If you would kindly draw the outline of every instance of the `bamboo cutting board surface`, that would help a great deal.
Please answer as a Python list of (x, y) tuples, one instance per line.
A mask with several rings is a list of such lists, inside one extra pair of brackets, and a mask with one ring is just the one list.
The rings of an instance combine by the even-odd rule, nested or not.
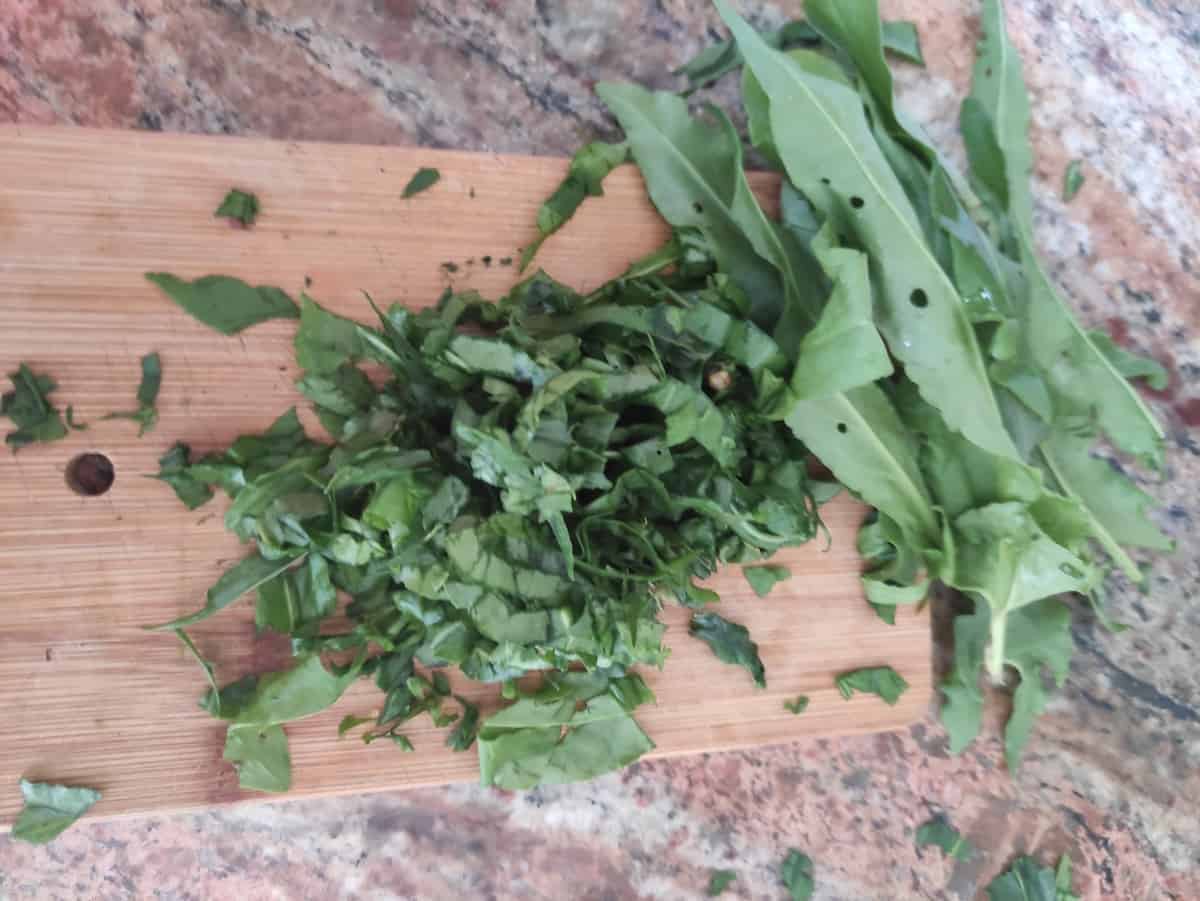
[[(141, 277), (149, 269), (191, 278), (214, 271), (309, 294), (339, 313), (370, 320), (362, 289), (378, 300), (423, 307), (451, 285), (498, 296), (516, 281), (515, 267), (500, 264), (533, 237), (536, 208), (563, 175), (566, 161), (403, 148), (283, 143), (237, 139), (3, 126), (0, 130), (0, 368), (8, 373), (22, 360), (59, 382), (52, 401), (92, 426), (59, 442), (0, 455), (0, 824), (7, 827), (20, 809), (18, 777), (93, 786), (105, 793), (92, 815), (123, 815), (228, 802), (245, 797), (222, 754), (224, 726), (197, 708), (203, 674), (171, 636), (139, 629), (200, 607), (206, 588), (246, 550), (222, 528), (223, 497), (189, 513), (166, 485), (146, 477), (172, 442), (186, 440), (197, 454), (225, 447), (237, 434), (261, 430), (299, 398), (291, 343), (295, 322), (272, 322), (226, 338), (191, 320)], [(769, 689), (756, 690), (745, 671), (723, 665), (686, 633), (686, 614), (673, 606), (664, 613), (672, 653), (664, 671), (645, 673), (659, 703), (637, 714), (662, 756), (760, 746), (814, 736), (878, 731), (903, 726), (921, 717), (931, 697), (931, 641), (927, 619), (903, 612), (893, 628), (878, 620), (862, 598), (853, 536), (865, 510), (844, 497), (825, 508), (833, 546), (817, 541), (783, 556), (795, 575), (765, 599), (755, 599), (737, 570), (718, 576), (722, 615), (748, 625), (765, 661)], [(389, 743), (336, 738), (336, 724), (345, 713), (370, 713), (382, 698), (373, 684), (361, 682), (332, 710), (289, 727), (296, 796), (427, 786), (477, 777), (476, 753), (452, 754), (425, 716), (406, 730), (417, 752), (404, 755)], [(552, 275), (588, 291), (666, 238), (635, 170), (627, 167), (609, 177), (604, 198), (588, 200), (572, 225), (545, 244), (538, 261)], [(222, 681), (287, 665), (286, 640), (255, 635), (249, 598), (190, 631)], [(134, 408), (142, 354), (159, 351), (164, 371), (158, 428), (140, 440), (131, 421), (98, 421), (105, 412)], [(839, 671), (888, 662), (913, 685), (894, 708), (871, 696), (842, 701), (832, 682)], [(104, 453), (116, 468), (112, 490), (98, 497), (79, 496), (65, 483), (67, 464), (82, 452)], [(253, 229), (234, 228), (211, 214), (231, 185), (258, 193), (264, 211)], [(405, 201), (400, 192), (419, 166), (437, 166), (443, 178), (432, 190)], [(493, 710), (496, 690), (458, 680), (454, 689)], [(782, 709), (784, 699), (809, 694), (810, 709), (799, 718)], [(771, 176), (754, 177), (763, 197), (774, 194)], [(305, 425), (319, 434), (314, 418), (302, 408)]]

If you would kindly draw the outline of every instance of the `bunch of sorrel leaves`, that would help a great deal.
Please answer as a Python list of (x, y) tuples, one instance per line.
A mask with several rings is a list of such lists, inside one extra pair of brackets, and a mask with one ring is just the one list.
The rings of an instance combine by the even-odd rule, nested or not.
[[(652, 696), (632, 668), (666, 660), (657, 613), (664, 597), (698, 609), (717, 599), (696, 583), (721, 564), (761, 559), (819, 532), (819, 505), (834, 489), (808, 477), (810, 455), (877, 512), (860, 533), (867, 598), (889, 623), (897, 606), (920, 604), (936, 581), (963, 592), (974, 611), (958, 617), (943, 716), (956, 751), (979, 733), (985, 682), (1018, 678), (1006, 732), (1007, 761), (1014, 767), (1047, 697), (1044, 676), (1063, 681), (1072, 651), (1068, 592), (1096, 598), (1109, 568), (1142, 578), (1129, 547), (1167, 550), (1171, 544), (1145, 514), (1151, 499), (1096, 452), (1107, 444), (1153, 468), (1162, 462), (1162, 432), (1128, 380), (1157, 370), (1076, 323), (1034, 253), (1027, 96), (999, 0), (984, 0), (984, 36), (961, 123), (971, 169), (965, 179), (897, 105), (885, 51), (920, 61), (912, 28), (880, 21), (875, 0), (808, 0), (806, 23), (762, 37), (721, 0), (714, 0), (734, 37), (681, 70), (697, 85), (739, 71), (750, 143), (783, 174), (778, 221), (764, 213), (744, 175), (742, 138), (720, 108), (691, 109), (684, 95), (606, 83), (596, 89), (625, 131), (626, 143), (587, 145), (537, 220), (543, 239), (561, 226), (613, 168), (631, 155), (673, 236), (669, 243), (587, 297), (539, 272), (496, 303), (462, 292), (418, 313), (394, 305), (367, 328), (304, 299), (295, 346), (305, 376), (298, 382), (334, 443), (308, 438), (293, 410), (267, 431), (195, 462), (182, 444), (164, 457), (161, 475), (190, 507), (206, 502), (216, 484), (232, 498), (225, 524), (258, 550), (219, 579), (202, 611), (164, 626), (180, 631), (257, 588), (257, 624), (291, 635), (296, 666), (211, 690), (204, 706), (230, 723), (226, 752), (247, 788), (282, 790), (291, 782), (284, 723), (329, 707), (355, 678), (373, 676), (385, 698), (367, 736), (407, 744), (402, 724), (424, 712), (453, 729), (447, 744), (463, 751), (477, 738), (484, 782), (511, 788), (590, 777), (628, 763), (653, 746), (630, 713)], [(220, 276), (189, 283), (155, 277), (184, 306), (202, 290), (210, 319), (228, 290), (276, 298), (262, 316), (296, 316), (291, 301)], [(440, 665), (454, 665), (474, 681), (500, 683), (511, 704), (484, 721), (467, 701), (453, 702)], [(744, 628), (702, 629), (739, 646), (714, 649), (761, 675), (761, 663)], [(345, 632), (321, 630), (341, 591), (350, 596)], [(390, 379), (377, 388), (358, 363), (383, 365)], [(542, 687), (523, 694), (514, 680), (543, 670)]]

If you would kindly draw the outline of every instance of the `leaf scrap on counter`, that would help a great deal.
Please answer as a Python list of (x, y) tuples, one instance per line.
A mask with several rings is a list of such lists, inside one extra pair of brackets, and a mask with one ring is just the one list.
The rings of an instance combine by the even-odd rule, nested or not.
[(841, 674), (836, 677), (835, 683), (843, 698), (848, 700), (857, 692), (877, 695), (889, 705), (894, 706), (909, 687), (908, 683), (890, 666), (883, 666), (858, 669)]
[(737, 875), (736, 871), (729, 869), (713, 869), (711, 872), (706, 892), (708, 897), (718, 897), (737, 879)]
[(270, 286), (252, 286), (234, 277), (223, 275), (207, 275), (190, 282), (168, 273), (149, 272), (145, 276), (193, 318), (225, 335), (233, 335), (253, 325), (273, 319), (296, 319), (301, 314), (294, 301), (281, 289)]
[(602, 142), (593, 142), (580, 149), (570, 162), (567, 175), (554, 192), (542, 205), (537, 216), (538, 238), (524, 249), (521, 255), (518, 271), (524, 272), (546, 239), (562, 227), (575, 213), (587, 197), (603, 196), (602, 182), (613, 170), (627, 159), (629, 147), (625, 144), (610, 144)]
[(1073, 200), (1083, 186), (1086, 179), (1083, 172), (1082, 160), (1074, 159), (1069, 162), (1064, 174), (1062, 197), (1064, 202), (1068, 203)]
[(932, 845), (938, 847), (949, 857), (959, 860), (967, 860), (975, 850), (970, 842), (942, 816), (937, 816), (921, 825), (916, 832), (916, 846), (921, 847)]
[(790, 578), (792, 573), (787, 567), (779, 565), (757, 565), (743, 567), (743, 575), (757, 596), (761, 598), (766, 597), (777, 584)]
[(793, 700), (783, 701), (783, 707), (790, 712), (796, 715), (800, 715), (806, 711), (810, 703), (810, 697), (801, 695)]
[(689, 626), (689, 634), (707, 643), (717, 658), (726, 663), (743, 667), (750, 673), (758, 687), (766, 688), (765, 670), (758, 653), (757, 644), (751, 640), (747, 627), (729, 621), (714, 613), (697, 613), (692, 616)]
[(1041, 866), (1034, 858), (1022, 855), (1017, 858), (1009, 869), (994, 879), (986, 888), (988, 901), (1080, 901), (1080, 897), (1073, 890), (1070, 858), (1066, 855), (1061, 856), (1057, 869)]
[(24, 801), (24, 806), (12, 826), (13, 838), (35, 844), (44, 844), (52, 840), (73, 824), (101, 799), (101, 793), (94, 789), (31, 781), (21, 778), (20, 788)]
[(254, 223), (260, 211), (257, 195), (234, 188), (229, 190), (214, 213), (214, 217), (225, 218), (238, 222), (247, 227)]
[(794, 848), (789, 850), (781, 866), (780, 875), (785, 887), (790, 893), (792, 901), (810, 901), (815, 888), (813, 862), (809, 856)]
[(106, 420), (119, 419), (131, 419), (139, 424), (139, 438), (153, 429), (158, 420), (158, 411), (155, 405), (161, 384), (162, 374), (161, 360), (158, 353), (155, 352), (142, 357), (141, 364), (142, 374), (136, 397), (139, 406), (136, 411), (111, 413), (101, 418)]
[(402, 197), (408, 199), (432, 187), (441, 179), (440, 171), (435, 168), (422, 167), (415, 172), (403, 190)]
[(58, 410), (48, 398), (58, 385), (48, 376), (35, 374), (26, 363), (20, 363), (16, 371), (8, 374), (14, 390), (4, 393), (0, 401), (0, 415), (8, 417), (17, 428), (5, 435), (5, 442), (14, 452), (35, 442), (52, 442), (63, 438), (69, 433)]

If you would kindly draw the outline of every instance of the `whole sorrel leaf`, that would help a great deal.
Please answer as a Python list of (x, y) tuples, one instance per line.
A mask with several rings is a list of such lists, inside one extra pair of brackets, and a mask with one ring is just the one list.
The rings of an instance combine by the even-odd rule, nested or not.
[(12, 831), (13, 838), (36, 844), (44, 844), (55, 838), (87, 812), (101, 797), (101, 792), (88, 788), (67, 786), (50, 783), (32, 782), (22, 778), (19, 783), (24, 800), (24, 807), (13, 824)]
[(1009, 869), (994, 879), (986, 888), (988, 901), (1078, 901), (1078, 896), (1071, 891), (1069, 857), (1062, 857), (1069, 862), (1064, 867), (1060, 860), (1058, 873), (1050, 867), (1042, 867), (1034, 858), (1022, 855), (1015, 860)]
[(215, 217), (227, 218), (239, 222), (244, 226), (252, 226), (260, 211), (260, 206), (257, 195), (234, 188), (229, 190), (214, 213)]
[(436, 168), (422, 167), (415, 172), (403, 190), (402, 197), (407, 199), (430, 188), (440, 180), (440, 172)]
[(750, 639), (749, 631), (743, 626), (711, 613), (695, 613), (689, 624), (689, 635), (704, 641), (712, 650), (715, 656), (723, 662), (743, 667), (750, 673), (758, 687), (766, 688), (765, 670), (758, 653), (757, 644)]
[(299, 317), (299, 310), (293, 300), (281, 289), (269, 286), (254, 287), (234, 277), (223, 275), (206, 275), (189, 282), (169, 273), (149, 272), (145, 276), (192, 317), (225, 335), (232, 335), (261, 322), (277, 318), (294, 319)]

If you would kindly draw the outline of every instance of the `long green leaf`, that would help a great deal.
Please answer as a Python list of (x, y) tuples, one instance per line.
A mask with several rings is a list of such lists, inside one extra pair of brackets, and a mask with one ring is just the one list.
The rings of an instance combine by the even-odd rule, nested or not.
[(268, 559), (257, 553), (244, 559), (226, 571), (208, 591), (205, 606), (196, 612), (160, 625), (148, 627), (154, 631), (176, 630), (206, 619), (228, 606), (248, 592), (273, 579), (294, 565), (296, 558)]
[(840, 83), (811, 74), (791, 57), (769, 48), (724, 0), (713, 0), (737, 39), (750, 68), (771, 99), (771, 130), (791, 182), (859, 236), (873, 260), (873, 275), (880, 289), (877, 316), (880, 330), (894, 355), (904, 363), (907, 374), (930, 402), (939, 408), (949, 425), (982, 447), (1000, 455), (1017, 456), (990, 385), (980, 349), (956, 291), (926, 244), (916, 215), (870, 131), (857, 94)]

